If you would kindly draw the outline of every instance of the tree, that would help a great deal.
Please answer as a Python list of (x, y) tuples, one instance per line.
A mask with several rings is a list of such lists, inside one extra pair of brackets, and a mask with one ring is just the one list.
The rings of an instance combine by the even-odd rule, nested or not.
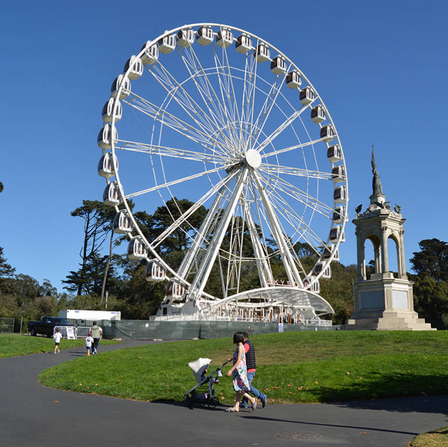
[[(78, 284), (77, 294), (81, 295), (83, 287), (83, 280), (87, 279), (86, 272), (86, 266), (89, 258), (98, 254), (107, 237), (113, 230), (113, 221), (116, 213), (114, 208), (106, 205), (102, 202), (96, 201), (83, 200), (83, 205), (72, 212), (71, 215), (75, 217), (80, 217), (84, 219), (84, 239), (80, 254), (82, 261), (80, 269), (75, 276)], [(75, 279), (73, 276), (71, 279)]]
[(423, 318), (434, 327), (438, 329), (448, 329), (448, 283), (444, 281), (437, 283), (434, 278), (432, 278), (427, 275), (417, 276), (413, 278), (415, 282), (413, 287), (414, 297), (414, 309), (418, 312), (419, 316)]
[(2, 247), (0, 247), (0, 278), (9, 278), (13, 276), (15, 271), (15, 269), (8, 264), (6, 259), (4, 256)]
[(434, 279), (438, 284), (441, 281), (448, 281), (448, 244), (435, 238), (431, 239), (426, 239), (419, 242), (420, 252), (414, 252), (410, 261), (414, 270), (419, 277), (428, 276)]

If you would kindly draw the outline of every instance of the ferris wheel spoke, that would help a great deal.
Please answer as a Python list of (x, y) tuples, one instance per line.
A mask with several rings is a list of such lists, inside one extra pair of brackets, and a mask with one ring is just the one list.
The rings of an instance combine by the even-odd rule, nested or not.
[[(320, 200), (288, 182), (284, 179), (278, 176), (271, 176), (276, 179), (277, 183), (275, 192), (276, 194), (280, 191), (293, 199), (306, 206), (311, 208), (315, 211), (327, 218), (331, 220), (332, 213), (334, 212), (334, 209)], [(267, 180), (266, 178), (262, 177), (265, 183), (268, 184), (272, 183), (272, 179)]]
[(171, 225), (162, 232), (158, 237), (154, 239), (153, 244), (153, 249), (159, 246), (161, 242), (162, 242), (179, 227), (212, 196), (218, 192), (221, 188), (229, 183), (236, 174), (234, 173), (224, 178), (208, 191), (202, 197)]
[(210, 114), (205, 112), (186, 90), (183, 85), (177, 82), (170, 72), (164, 68), (161, 64), (159, 64), (150, 72), (154, 77), (162, 86), (168, 94), (170, 101), (173, 100), (178, 104), (189, 117), (201, 130), (205, 134), (210, 136), (217, 135), (213, 137), (218, 147), (224, 152), (228, 151), (228, 143), (220, 128), (210, 116)]
[(289, 116), (287, 119), (258, 146), (257, 149), (260, 153), (270, 144), (298, 118), (299, 118), (302, 113), (308, 108), (306, 107), (302, 107)]
[(307, 169), (299, 168), (293, 168), (291, 167), (272, 164), (263, 164), (263, 171), (269, 174), (273, 174), (278, 176), (283, 175), (290, 175), (299, 177), (312, 178), (323, 180), (332, 180), (332, 174), (327, 172), (317, 171), (312, 171)]
[[(156, 121), (168, 127), (174, 131), (184, 136), (188, 139), (202, 146), (211, 151), (222, 153), (226, 152), (222, 148), (221, 144), (211, 136), (209, 132), (205, 132), (189, 124), (173, 115), (162, 108), (155, 105), (141, 97), (134, 95), (132, 99), (126, 102), (128, 105), (134, 109), (150, 117)], [(220, 151), (216, 151), (216, 148), (220, 148)]]
[(122, 145), (116, 146), (116, 150), (120, 150), (132, 152), (137, 152), (152, 155), (159, 155), (159, 156), (207, 163), (219, 164), (223, 167), (227, 160), (223, 157), (218, 155), (199, 152), (176, 148), (131, 141), (119, 140), (117, 141)]
[[(318, 235), (302, 218), (291, 205), (291, 201), (286, 199), (280, 195), (279, 191), (284, 191), (284, 189), (276, 188), (270, 196), (272, 205), (277, 212), (277, 214), (282, 216), (284, 218), (300, 237), (304, 238), (316, 253), (320, 255), (319, 251), (314, 247), (322, 247), (327, 244)], [(330, 212), (332, 213), (333, 209), (322, 203), (317, 201), (314, 198), (314, 204), (319, 203), (322, 205), (320, 209), (314, 205), (313, 207), (313, 202), (308, 202), (306, 205), (310, 207), (330, 220), (331, 220)], [(297, 200), (296, 195), (286, 194), (295, 200)], [(324, 213), (325, 209), (328, 213)]]
[[(260, 154), (263, 160), (264, 159), (265, 159), (272, 156), (277, 156), (281, 154), (287, 153), (295, 150), (311, 146), (313, 146), (319, 143), (324, 142), (324, 139), (320, 138), (315, 140), (314, 140), (303, 143), (285, 148), (271, 151), (272, 152), (264, 153)], [(258, 148), (256, 149), (260, 152)]]
[[(193, 46), (190, 46), (181, 54), (184, 64), (190, 74), (190, 76), (208, 111), (208, 116), (215, 130), (218, 134), (224, 144), (229, 148), (236, 148), (236, 144), (235, 140), (230, 138), (232, 134), (227, 134), (224, 130), (229, 123), (229, 118), (226, 112), (225, 101), (224, 97), (219, 97), (209, 79), (210, 72), (204, 70), (201, 63), (194, 50)], [(216, 65), (216, 56), (215, 63)]]
[(199, 178), (203, 177), (222, 170), (222, 167), (217, 168), (206, 171), (193, 175), (168, 182), (143, 190), (133, 193), (124, 196), (127, 199), (131, 199), (138, 196), (171, 187), (178, 184), (183, 183)]
[[(319, 254), (315, 247), (326, 245), (322, 240), (302, 218), (294, 211), (284, 199), (277, 195), (275, 198), (277, 200), (272, 200), (272, 206), (276, 211), (291, 227), (295, 229), (295, 233), (305, 240), (316, 253)], [(295, 235), (291, 235), (292, 238)]]
[(240, 141), (244, 142), (244, 147), (247, 149), (252, 143), (250, 135), (245, 139), (245, 133), (252, 128), (253, 116), (254, 114), (255, 98), (257, 63), (253, 56), (253, 52), (249, 52), (246, 56), (245, 66), (241, 109), (240, 132)]
[[(205, 133), (209, 133), (213, 131), (214, 125), (207, 114), (184, 88), (185, 80), (183, 83), (179, 83), (175, 78), (172, 73), (168, 70), (160, 62), (149, 70), (151, 74), (162, 87), (164, 88), (168, 95), (169, 101), (174, 100)], [(166, 107), (169, 104), (165, 104)]]
[(238, 147), (240, 142), (239, 140), (238, 131), (232, 123), (240, 122), (239, 111), (237, 105), (235, 88), (231, 71), (230, 63), (228, 57), (227, 48), (223, 46), (222, 53), (222, 60), (215, 51), (214, 55), (216, 71), (219, 82), (220, 92), (221, 90), (222, 105), (224, 109), (224, 113), (227, 118), (235, 147)]
[(260, 110), (256, 120), (254, 124), (254, 129), (256, 129), (253, 140), (252, 147), (256, 147), (259, 138), (263, 131), (265, 125), (270, 115), (277, 100), (283, 80), (280, 76), (277, 76), (275, 82), (271, 86), (270, 90), (266, 96), (265, 101), (263, 105)]

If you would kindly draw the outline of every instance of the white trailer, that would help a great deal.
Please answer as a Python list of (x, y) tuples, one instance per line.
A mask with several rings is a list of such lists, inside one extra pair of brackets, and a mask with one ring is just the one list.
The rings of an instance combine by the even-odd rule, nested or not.
[(110, 321), (117, 320), (121, 320), (121, 311), (108, 311), (86, 310), (78, 310), (68, 309), (59, 311), (59, 317), (63, 318), (72, 319), (87, 320), (91, 321), (110, 320)]

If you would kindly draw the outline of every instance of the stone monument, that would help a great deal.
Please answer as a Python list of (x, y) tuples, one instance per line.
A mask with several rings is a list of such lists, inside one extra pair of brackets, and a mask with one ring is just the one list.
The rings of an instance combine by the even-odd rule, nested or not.
[[(390, 330), (432, 330), (431, 326), (418, 316), (414, 310), (413, 297), (413, 284), (408, 278), (406, 272), (403, 236), (403, 223), (407, 220), (402, 217), (401, 208), (396, 204), (393, 211), (385, 197), (375, 161), (373, 146), (372, 153), (373, 192), (370, 198), (370, 204), (366, 211), (362, 212), (362, 205), (356, 208), (356, 217), (353, 221), (356, 227), (357, 247), (357, 261), (358, 277), (354, 287), (354, 312), (343, 329)], [(366, 273), (365, 244), (368, 239), (372, 243), (374, 251), (374, 272), (368, 278)], [(398, 271), (396, 277), (389, 269), (389, 263), (388, 242), (389, 238), (393, 240), (396, 246), (397, 266)]]

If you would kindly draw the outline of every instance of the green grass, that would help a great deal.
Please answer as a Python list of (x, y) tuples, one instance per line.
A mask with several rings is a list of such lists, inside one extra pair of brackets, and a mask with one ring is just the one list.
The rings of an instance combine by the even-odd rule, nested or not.
[(427, 433), (417, 436), (409, 445), (409, 447), (448, 447), (448, 427), (444, 427), (442, 428), (433, 430)]
[[(0, 359), (4, 358), (27, 355), (39, 353), (53, 352), (55, 345), (53, 339), (44, 337), (35, 337), (18, 334), (0, 334)], [(70, 340), (62, 339), (60, 345), (60, 350), (83, 346), (85, 342), (81, 339), (77, 340)], [(115, 344), (115, 341), (103, 340), (102, 339), (101, 344)]]
[[(328, 332), (302, 332), (260, 335), (251, 337), (257, 352), (257, 375), (253, 385), (267, 394), (269, 403), (297, 403), (386, 398), (386, 397), (442, 394), (448, 394), (448, 356), (445, 352), (448, 344), (448, 331), (426, 332), (332, 331)], [(147, 401), (182, 401), (184, 393), (197, 384), (187, 363), (200, 357), (208, 357), (213, 359), (210, 372), (232, 355), (234, 347), (230, 338), (224, 339), (175, 342), (124, 349), (87, 358), (83, 357), (44, 371), (38, 379), (45, 385), (60, 389)], [(234, 397), (230, 378), (223, 377), (216, 389), (222, 403), (231, 404)]]

